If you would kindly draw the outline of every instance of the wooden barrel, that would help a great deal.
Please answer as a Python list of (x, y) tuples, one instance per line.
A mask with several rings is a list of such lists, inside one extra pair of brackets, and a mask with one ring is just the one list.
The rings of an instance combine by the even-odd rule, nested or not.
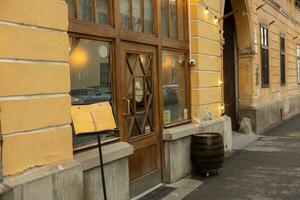
[(201, 133), (193, 135), (191, 147), (191, 155), (193, 166), (195, 171), (209, 171), (216, 170), (222, 167), (224, 159), (224, 144), (222, 135), (218, 133)]

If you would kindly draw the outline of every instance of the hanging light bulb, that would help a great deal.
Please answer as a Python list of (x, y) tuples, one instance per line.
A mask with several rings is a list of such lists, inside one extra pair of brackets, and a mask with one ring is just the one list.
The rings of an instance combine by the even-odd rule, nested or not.
[(214, 17), (214, 22), (215, 24), (219, 21), (217, 16)]
[(205, 7), (204, 13), (207, 15), (209, 12), (209, 11), (208, 7)]

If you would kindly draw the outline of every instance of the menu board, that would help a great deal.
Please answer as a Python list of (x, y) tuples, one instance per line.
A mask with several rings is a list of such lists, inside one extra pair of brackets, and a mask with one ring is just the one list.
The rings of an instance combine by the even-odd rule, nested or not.
[(76, 135), (88, 133), (99, 132), (106, 130), (112, 130), (116, 128), (116, 125), (114, 117), (111, 106), (109, 102), (101, 102), (103, 103), (99, 103), (88, 105), (86, 105), (72, 106), (71, 110), (71, 114), (74, 128)]

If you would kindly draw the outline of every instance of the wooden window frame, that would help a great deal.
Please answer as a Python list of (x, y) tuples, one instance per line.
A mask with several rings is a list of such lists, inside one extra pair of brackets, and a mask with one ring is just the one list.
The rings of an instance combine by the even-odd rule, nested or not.
[[(188, 110), (188, 119), (186, 119), (172, 123), (166, 124), (165, 125), (163, 121), (162, 123), (164, 128), (170, 128), (193, 122), (192, 121), (191, 118), (191, 92), (190, 69), (188, 61), (189, 52), (187, 51), (180, 50), (171, 48), (163, 48), (162, 51), (164, 51), (180, 53), (184, 54), (185, 60), (185, 66), (184, 66), (186, 85), (185, 84), (186, 96), (186, 106)], [(163, 112), (163, 98), (161, 108)], [(161, 74), (161, 78), (163, 76), (162, 72)], [(160, 62), (162, 63), (162, 59)], [(161, 89), (162, 91), (162, 86)]]
[[(297, 73), (297, 84), (300, 85), (300, 44), (297, 44), (296, 47), (296, 68), (297, 70), (296, 69)], [(299, 52), (299, 56), (298, 54)]]
[(285, 36), (284, 34), (280, 34), (280, 43), (279, 41), (280, 45), (280, 82), (281, 86), (285, 86), (286, 84), (286, 41)]
[(114, 18), (113, 13), (114, 1), (112, 0), (108, 0), (108, 24), (98, 24), (97, 19), (97, 0), (91, 0), (92, 2), (92, 8), (91, 12), (92, 16), (92, 20), (90, 21), (86, 21), (79, 19), (79, 1), (81, 0), (71, 0), (73, 3), (74, 18), (71, 18), (71, 19), (76, 21), (77, 20), (82, 21), (85, 23), (89, 23), (98, 25), (102, 26), (113, 27), (114, 25)]
[[(269, 88), (270, 82), (270, 71), (269, 54), (269, 32), (268, 27), (262, 24), (260, 26), (260, 37), (261, 55), (261, 87), (264, 88)], [(267, 65), (268, 72), (267, 76), (268, 78), (268, 82), (269, 83), (265, 84), (266, 81), (265, 80), (266, 76), (264, 72), (264, 66)], [(267, 62), (265, 65), (264, 56), (264, 52), (266, 52), (268, 59), (267, 58)], [(266, 35), (262, 35), (262, 31), (263, 33), (265, 29), (266, 31)], [(262, 30), (263, 28), (263, 32)]]
[[(117, 101), (118, 91), (116, 80), (117, 82), (116, 68), (121, 66), (121, 60), (115, 58), (120, 54), (121, 42), (127, 42), (155, 46), (158, 52), (157, 63), (159, 81), (158, 79), (159, 88), (162, 88), (162, 82), (161, 78), (162, 72), (162, 63), (161, 61), (162, 49), (167, 50), (180, 51), (184, 52), (186, 57), (189, 58), (189, 54), (188, 19), (188, 4), (185, 0), (184, 21), (184, 41), (177, 40), (166, 37), (161, 34), (161, 6), (160, 1), (153, 0), (153, 34), (146, 34), (123, 30), (121, 27), (120, 5), (116, 2), (120, 2), (118, 1), (111, 0), (111, 25), (104, 25), (81, 20), (77, 18), (78, 14), (74, 12), (75, 18), (69, 18), (69, 22), (68, 33), (72, 36), (82, 37), (87, 39), (91, 39), (110, 42), (112, 45), (112, 52), (111, 56), (112, 62), (112, 97), (113, 101)], [(190, 90), (191, 92), (190, 73), (187, 73), (187, 92), (188, 120), (165, 127), (162, 120), (160, 120), (160, 132), (162, 132), (164, 128), (172, 127), (181, 125), (185, 123), (191, 123), (191, 97)], [(162, 93), (159, 90), (159, 113), (160, 119), (162, 119), (163, 113)], [(116, 110), (118, 114), (118, 102), (113, 102)], [(91, 148), (94, 146), (81, 147), (83, 148), (75, 149), (80, 151), (86, 148)], [(187, 59), (186, 60), (186, 69), (190, 70)], [(79, 0), (74, 0), (72, 1), (76, 2)]]
[(187, 36), (188, 38), (187, 31), (187, 24), (189, 23), (186, 23), (188, 19), (188, 5), (187, 1), (189, 0), (182, 0), (185, 6), (184, 5), (183, 16), (183, 40), (180, 40), (179, 37), (179, 29), (180, 31), (179, 24), (179, 16), (180, 6), (178, 2), (178, 0), (176, 0), (177, 12), (176, 20), (177, 32), (177, 38), (171, 38), (170, 31), (171, 18), (170, 17), (170, 0), (166, 0), (166, 4), (167, 12), (166, 14), (167, 18), (167, 35), (160, 33), (162, 36), (163, 37), (167, 38), (171, 40), (183, 41), (187, 41)]

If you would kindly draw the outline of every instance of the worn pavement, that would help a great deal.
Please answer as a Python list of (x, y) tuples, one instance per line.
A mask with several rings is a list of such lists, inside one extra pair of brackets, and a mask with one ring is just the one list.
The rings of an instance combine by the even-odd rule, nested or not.
[(300, 200), (300, 115), (299, 115), (267, 131), (264, 135), (257, 138), (258, 139), (242, 149), (235, 150), (235, 154), (226, 161), (220, 175), (206, 178), (196, 176), (193, 178), (202, 180), (205, 183), (184, 198), (187, 200)]

